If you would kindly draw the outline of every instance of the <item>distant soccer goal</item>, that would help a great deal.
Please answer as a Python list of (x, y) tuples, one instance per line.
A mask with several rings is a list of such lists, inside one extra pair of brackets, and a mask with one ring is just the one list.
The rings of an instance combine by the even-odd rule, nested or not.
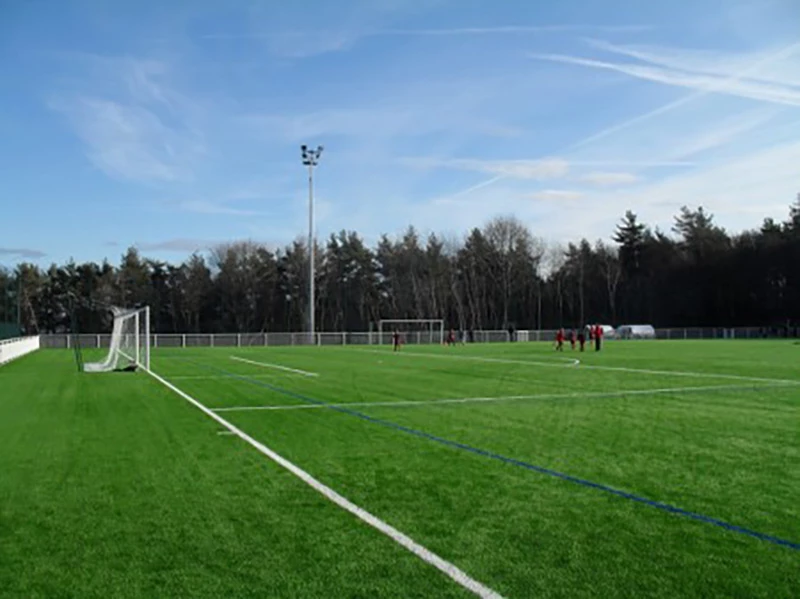
[(444, 340), (444, 321), (440, 319), (386, 319), (378, 321), (378, 331), (376, 341), (380, 344), (387, 344), (392, 342), (392, 336), (396, 330), (401, 336), (404, 344), (442, 344)]
[(117, 370), (127, 370), (142, 367), (146, 369), (150, 369), (150, 312), (149, 307), (127, 310), (112, 306), (111, 311), (114, 317), (112, 331), (108, 353), (102, 362), (83, 363), (83, 371), (88, 372), (109, 372)]

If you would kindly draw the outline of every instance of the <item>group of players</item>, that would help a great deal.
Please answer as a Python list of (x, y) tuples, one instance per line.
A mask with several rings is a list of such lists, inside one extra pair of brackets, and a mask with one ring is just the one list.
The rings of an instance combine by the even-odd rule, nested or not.
[[(604, 331), (601, 325), (591, 325), (577, 332), (572, 328), (567, 335), (563, 327), (556, 332), (555, 343), (555, 347), (556, 351), (563, 351), (565, 340), (569, 340), (572, 350), (576, 350), (576, 344), (580, 346), (580, 351), (584, 352), (588, 335), (588, 341), (594, 344), (596, 352), (601, 350), (602, 340)], [(402, 347), (403, 338), (398, 330), (394, 330), (392, 337), (394, 351), (398, 351)], [(456, 344), (456, 334), (454, 330), (450, 329), (445, 340), (446, 344), (452, 346)], [(460, 343), (465, 343), (464, 335), (463, 332), (459, 334)]]
[(601, 350), (604, 331), (602, 325), (590, 325), (585, 328), (577, 332), (572, 328), (567, 335), (563, 327), (556, 332), (555, 343), (555, 347), (556, 351), (563, 351), (565, 340), (569, 340), (572, 350), (576, 350), (576, 341), (579, 346), (581, 351), (585, 351), (585, 347), (587, 340), (587, 333), (589, 342), (594, 344), (596, 352)]
[[(398, 351), (401, 347), (403, 342), (403, 338), (398, 330), (394, 330), (392, 337), (394, 351)], [(456, 345), (456, 333), (452, 328), (448, 333), (445, 339), (445, 344), (452, 346)], [(459, 339), (462, 344), (466, 344), (466, 338), (463, 331), (459, 333)]]

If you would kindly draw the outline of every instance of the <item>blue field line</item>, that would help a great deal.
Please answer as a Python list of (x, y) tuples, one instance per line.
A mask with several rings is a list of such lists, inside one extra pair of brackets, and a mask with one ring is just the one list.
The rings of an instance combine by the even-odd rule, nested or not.
[(554, 470), (505, 456), (486, 450), (443, 438), (429, 433), (368, 415), (355, 410), (314, 398), (255, 379), (187, 358), (185, 360), (199, 366), (211, 369), (231, 378), (238, 379), (308, 403), (325, 406), (332, 410), (348, 414), (373, 423), (400, 431), (441, 444), (506, 463), (604, 492), (684, 517), (720, 527), (726, 530), (799, 551), (800, 543), (791, 541), (726, 522), (722, 520), (658, 501), (639, 496), (635, 494)]

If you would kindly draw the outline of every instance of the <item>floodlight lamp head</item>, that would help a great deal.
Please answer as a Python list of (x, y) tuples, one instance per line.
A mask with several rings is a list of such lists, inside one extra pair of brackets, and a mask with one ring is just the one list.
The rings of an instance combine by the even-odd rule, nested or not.
[(307, 145), (303, 144), (301, 147), (303, 164), (306, 166), (316, 166), (323, 149), (323, 147), (319, 146), (315, 149), (310, 149)]

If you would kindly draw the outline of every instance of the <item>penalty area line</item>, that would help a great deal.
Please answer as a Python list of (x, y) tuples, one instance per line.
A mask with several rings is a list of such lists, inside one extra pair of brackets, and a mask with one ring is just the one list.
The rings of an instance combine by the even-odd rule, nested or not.
[(271, 363), (261, 362), (251, 360), (235, 356), (230, 356), (231, 359), (241, 362), (268, 368), (270, 368), (293, 373), (309, 377), (315, 377), (319, 376), (318, 373), (309, 372), (280, 365)]
[(415, 541), (403, 533), (347, 499), (262, 443), (258, 441), (174, 385), (151, 370), (143, 368), (147, 374), (197, 408), (209, 417), (277, 464), (287, 470), (330, 501), (388, 537), (401, 546), (428, 564), (436, 568), (464, 588), (483, 599), (503, 599), (500, 594), (487, 586), (472, 578), (456, 566)]
[(594, 364), (589, 364), (568, 358), (569, 362), (565, 362), (525, 360), (468, 355), (438, 354), (422, 352), (402, 351), (391, 353), (386, 351), (355, 348), (350, 350), (355, 352), (402, 356), (413, 358), (440, 359), (446, 359), (517, 365), (536, 366), (562, 368), (567, 367), (575, 367), (582, 370), (592, 370), (681, 377), (732, 380), (768, 383), (778, 383), (786, 385), (800, 385), (800, 379), (784, 379), (720, 373), (648, 369)]
[(490, 397), (444, 398), (421, 400), (412, 400), (315, 404), (281, 404), (211, 408), (215, 412), (300, 410), (315, 409), (361, 407), (424, 407), (432, 405), (464, 404), (469, 403), (485, 403), (528, 400), (589, 399), (597, 399), (636, 396), (661, 395), (676, 393), (708, 392), (713, 391), (754, 391), (770, 388), (791, 386), (783, 383), (774, 384), (746, 385), (713, 385), (682, 387), (578, 393), (519, 395)]
[[(199, 380), (218, 380), (229, 379), (229, 376), (219, 375), (175, 375), (169, 376), (169, 380), (174, 381)], [(270, 374), (254, 374), (248, 375), (254, 378), (263, 378), (272, 379), (279, 375), (271, 372)]]

